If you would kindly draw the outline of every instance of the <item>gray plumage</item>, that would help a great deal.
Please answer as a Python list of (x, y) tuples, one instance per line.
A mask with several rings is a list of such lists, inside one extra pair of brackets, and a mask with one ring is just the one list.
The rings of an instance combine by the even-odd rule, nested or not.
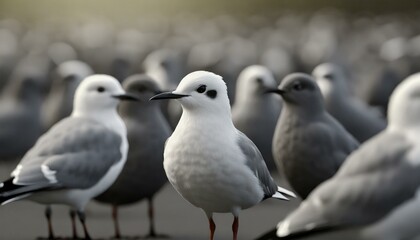
[(269, 172), (263, 157), (258, 149), (254, 143), (245, 135), (242, 132), (238, 131), (238, 144), (241, 150), (246, 158), (246, 165), (248, 166), (258, 179), (262, 188), (264, 192), (264, 198), (269, 198), (275, 194), (277, 190), (277, 185), (272, 178)]
[(336, 175), (313, 191), (307, 200), (306, 200), (280, 224), (277, 232), (278, 236), (290, 236), (333, 227), (349, 227), (374, 223), (384, 217), (401, 204), (413, 198), (420, 186), (420, 148), (419, 133), (420, 113), (419, 109), (420, 89), (420, 74), (415, 74), (408, 78), (399, 85), (391, 96), (388, 114), (389, 125), (386, 129), (365, 143), (349, 156)]
[(45, 101), (42, 109), (43, 113), (43, 121), (44, 129), (47, 130), (57, 122), (65, 117), (69, 116), (73, 109), (73, 100), (76, 89), (81, 81), (89, 75), (93, 74), (93, 70), (85, 63), (80, 61), (68, 61), (60, 64), (57, 68), (55, 72), (55, 76), (52, 84), (50, 92)]
[(252, 140), (261, 152), (269, 169), (274, 169), (275, 165), (272, 153), (272, 142), (274, 131), (281, 109), (281, 99), (277, 96), (265, 94), (266, 89), (275, 88), (276, 82), (271, 72), (266, 67), (255, 65), (246, 68), (242, 71), (238, 78), (235, 103), (232, 108), (232, 117), (235, 127)]
[[(145, 70), (146, 74), (153, 78), (157, 82), (160, 89), (165, 90), (170, 90), (174, 89), (181, 79), (183, 74), (182, 69), (182, 65), (180, 59), (180, 54), (174, 50), (168, 49), (161, 49), (154, 51), (147, 56), (143, 63)], [(174, 101), (166, 101), (161, 105), (164, 116), (167, 118), (172, 129), (175, 128), (181, 116), (182, 112), (181, 106), (178, 102)]]
[(404, 135), (389, 132), (379, 134), (364, 144), (348, 158), (337, 174), (314, 191), (306, 201), (302, 203), (300, 207), (285, 219), (288, 235), (303, 231), (320, 228), (363, 225), (375, 222), (383, 217), (395, 207), (414, 196), (420, 182), (420, 177), (418, 173), (420, 166), (412, 167), (407, 158), (413, 146), (409, 142)]
[(322, 64), (314, 69), (313, 73), (324, 97), (326, 108), (330, 114), (340, 122), (358, 141), (363, 142), (380, 132), (386, 127), (386, 122), (379, 111), (376, 111), (365, 104), (361, 101), (352, 96), (347, 85), (345, 77), (342, 71), (336, 66), (332, 64)]
[[(95, 198), (97, 201), (112, 205), (116, 212), (116, 208), (123, 205), (132, 204), (144, 199), (149, 200), (149, 208), (153, 210), (153, 196), (163, 187), (167, 180), (163, 167), (163, 152), (166, 139), (170, 136), (171, 132), (170, 126), (162, 113), (158, 102), (150, 102), (149, 98), (161, 91), (155, 81), (148, 76), (138, 74), (130, 77), (125, 80), (123, 86), (126, 91), (138, 97), (141, 101), (133, 103), (121, 103), (119, 111), (127, 127), (128, 137), (127, 135), (130, 148), (128, 154), (126, 163), (120, 175), (111, 187), (102, 194)], [(149, 236), (156, 236), (154, 228), (153, 216), (149, 216), (151, 225)], [(116, 237), (121, 236), (117, 227), (116, 232)], [(118, 219), (114, 218), (117, 224)]]
[(412, 199), (403, 203), (395, 209), (388, 215), (379, 221), (367, 227), (362, 230), (362, 234), (366, 239), (389, 240), (398, 240), (415, 239), (419, 239), (420, 235), (420, 230), (418, 226), (419, 219), (420, 213), (420, 199), (417, 193), (416, 196)]
[[(112, 165), (119, 161), (122, 157), (120, 147), (122, 140), (118, 134), (93, 120), (81, 118), (66, 118), (58, 123), (49, 131), (39, 139), (35, 145), (22, 159), (17, 169), (23, 169), (12, 174), (15, 178), (15, 184), (24, 185), (46, 185), (50, 187), (67, 188), (77, 188), (84, 189), (89, 188), (96, 184), (108, 171)], [(47, 177), (41, 168), (45, 165), (50, 170), (55, 172), (55, 180)]]
[(8, 85), (3, 90), (0, 102), (0, 124), (2, 127), (0, 130), (0, 159), (11, 158), (21, 157), (36, 141), (42, 132), (40, 112), (44, 83), (36, 70), (32, 69), (17, 69)]
[(164, 144), (171, 132), (170, 128), (166, 120), (163, 116), (157, 102), (151, 102), (147, 100), (159, 91), (157, 84), (149, 77), (145, 75), (133, 75), (124, 81), (123, 86), (127, 92), (134, 94), (141, 99), (141, 101), (132, 103), (121, 103), (119, 111), (127, 127), (128, 139), (130, 147), (126, 164), (116, 181), (107, 191), (96, 198), (98, 201), (118, 205), (122, 205), (136, 202), (144, 198), (151, 198), (167, 181), (163, 167), (163, 156)]
[(283, 109), (276, 128), (273, 140), (273, 154), (277, 164), (283, 169), (286, 177), (294, 190), (304, 199), (320, 184), (334, 175), (349, 154), (357, 148), (359, 144), (325, 109), (320, 91), (314, 80), (309, 75), (296, 73), (288, 76), (281, 83), (277, 91), (283, 97), (284, 103)]

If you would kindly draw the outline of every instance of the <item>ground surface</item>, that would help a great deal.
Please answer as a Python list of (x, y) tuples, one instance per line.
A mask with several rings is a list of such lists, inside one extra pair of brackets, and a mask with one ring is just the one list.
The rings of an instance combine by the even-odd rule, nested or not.
[[(208, 230), (207, 219), (202, 211), (192, 206), (179, 196), (168, 183), (156, 197), (156, 226), (159, 233), (170, 235), (175, 240), (208, 240)], [(16, 240), (21, 239), (35, 239), (41, 236), (46, 237), (47, 233), (46, 222), (44, 218), (44, 206), (27, 201), (13, 203), (0, 207), (0, 239)], [(289, 202), (274, 200), (268, 200), (255, 207), (244, 211), (240, 215), (239, 239), (244, 240), (254, 239), (275, 226), (287, 213), (291, 211), (299, 204), (299, 200), (293, 200)], [(121, 230), (124, 235), (146, 235), (148, 227), (148, 223), (145, 201), (132, 206), (121, 208), (120, 213)], [(87, 209), (87, 223), (93, 238), (109, 239), (113, 234), (113, 227), (110, 215), (110, 207), (91, 202)], [(57, 236), (69, 236), (71, 232), (68, 214), (68, 208), (61, 206), (54, 206), (53, 211), (54, 228)], [(217, 226), (215, 239), (231, 239), (231, 226), (232, 216), (228, 214), (216, 214), (215, 219)], [(6, 179), (17, 163), (12, 161), (0, 162), (0, 180)], [(81, 235), (81, 226), (79, 230)]]

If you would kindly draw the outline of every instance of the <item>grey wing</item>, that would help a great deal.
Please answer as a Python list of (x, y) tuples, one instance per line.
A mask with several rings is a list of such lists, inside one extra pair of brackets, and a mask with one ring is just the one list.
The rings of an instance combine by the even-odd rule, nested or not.
[(414, 239), (420, 235), (420, 230), (418, 226), (418, 222), (420, 219), (420, 210), (419, 206), (420, 204), (420, 200), (419, 196), (417, 196), (410, 200), (405, 202), (399, 206), (388, 215), (384, 218), (377, 222), (363, 229), (363, 236), (365, 236), (369, 239), (381, 239), (385, 240), (398, 239)]
[(334, 143), (336, 146), (337, 163), (337, 169), (339, 168), (347, 157), (349, 155), (355, 150), (359, 147), (360, 143), (335, 119), (331, 116), (331, 121), (334, 127), (334, 139)]
[(264, 192), (266, 198), (273, 196), (276, 192), (278, 187), (272, 178), (270, 174), (263, 158), (260, 152), (253, 142), (244, 134), (238, 130), (238, 143), (243, 153), (246, 157), (246, 163), (247, 165), (259, 180), (261, 186)]
[(384, 132), (371, 139), (350, 155), (335, 176), (321, 185), (313, 191), (307, 200), (303, 202), (299, 208), (293, 212), (281, 223), (278, 232), (282, 237), (327, 227), (352, 226), (366, 224), (376, 221), (386, 215), (396, 206), (413, 197), (420, 183), (419, 166), (412, 166), (406, 161), (412, 146), (402, 134)]
[(121, 138), (118, 134), (94, 121), (86, 119), (76, 119), (68, 118), (55, 125), (51, 130), (41, 137), (34, 147), (26, 154), (17, 168), (12, 174), (15, 178), (15, 184), (24, 185), (50, 185), (55, 187), (72, 188), (88, 188), (94, 185), (108, 172), (109, 168), (119, 161), (122, 156), (120, 147), (122, 142)]

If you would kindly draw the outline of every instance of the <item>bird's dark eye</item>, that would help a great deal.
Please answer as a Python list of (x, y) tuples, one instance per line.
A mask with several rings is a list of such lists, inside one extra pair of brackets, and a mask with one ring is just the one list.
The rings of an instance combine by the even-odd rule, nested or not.
[(195, 90), (199, 93), (204, 93), (206, 90), (206, 85), (201, 85)]
[(105, 88), (103, 87), (98, 87), (97, 90), (99, 92), (104, 92), (105, 90)]
[(324, 76), (324, 78), (332, 80), (334, 79), (334, 76), (332, 74), (328, 74)]
[(215, 90), (210, 90), (209, 91), (208, 90), (206, 94), (209, 98), (213, 99), (216, 98), (217, 94), (217, 91)]
[(300, 83), (296, 83), (298, 84), (293, 85), (293, 89), (297, 91), (300, 91), (304, 89), (303, 85)]
[(163, 61), (159, 63), (161, 64), (160, 65), (164, 68), (165, 68), (165, 69), (169, 67), (169, 63), (167, 61)]
[(146, 87), (144, 86), (139, 86), (138, 88), (137, 86), (137, 91), (140, 92), (144, 92), (146, 89)]
[(258, 84), (262, 84), (263, 83), (263, 79), (259, 77), (257, 78), (256, 79), (256, 80)]

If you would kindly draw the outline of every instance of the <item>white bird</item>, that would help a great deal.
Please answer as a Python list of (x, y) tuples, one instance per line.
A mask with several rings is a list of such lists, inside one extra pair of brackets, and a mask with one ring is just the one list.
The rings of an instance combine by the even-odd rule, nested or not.
[(169, 180), (176, 190), (188, 201), (205, 212), (209, 220), (210, 232), (210, 239), (214, 238), (215, 224), (212, 217), (213, 213), (232, 213), (235, 219), (232, 226), (233, 234), (233, 239), (237, 240), (238, 223), (238, 217), (241, 210), (249, 208), (268, 198), (274, 198), (288, 200), (283, 194), (294, 197), (294, 193), (285, 189), (278, 187), (271, 177), (261, 154), (252, 141), (234, 127), (232, 119), (226, 84), (220, 76), (207, 71), (196, 71), (183, 78), (175, 91), (158, 94), (150, 99), (178, 99), (184, 109), (179, 123), (171, 136), (167, 141), (164, 153), (164, 169)]
[(115, 181), (125, 163), (128, 149), (126, 127), (117, 112), (117, 107), (119, 100), (136, 100), (130, 95), (126, 94), (120, 84), (115, 78), (105, 75), (94, 75), (85, 79), (79, 86), (76, 92), (74, 102), (74, 109), (71, 116), (60, 121), (39, 139), (33, 148), (28, 151), (11, 175), (10, 179), (0, 184), (0, 201), (2, 205), (25, 198), (43, 204), (47, 205), (46, 215), (49, 225), (49, 239), (55, 239), (51, 223), (51, 213), (50, 204), (64, 204), (71, 207), (73, 230), (73, 237), (77, 239), (77, 232), (75, 228), (75, 218), (76, 212), (84, 228), (85, 238), (90, 239), (85, 222), (85, 217), (84, 213), (85, 207), (90, 200), (104, 191)]
[(332, 228), (343, 227), (361, 226), (374, 223), (382, 219), (397, 207), (414, 197), (420, 185), (420, 104), (420, 74), (414, 74), (399, 85), (391, 96), (388, 113), (389, 124), (386, 129), (365, 143), (348, 157), (336, 175), (315, 189), (305, 201), (283, 221), (279, 225), (277, 236), (284, 237), (289, 237)]

